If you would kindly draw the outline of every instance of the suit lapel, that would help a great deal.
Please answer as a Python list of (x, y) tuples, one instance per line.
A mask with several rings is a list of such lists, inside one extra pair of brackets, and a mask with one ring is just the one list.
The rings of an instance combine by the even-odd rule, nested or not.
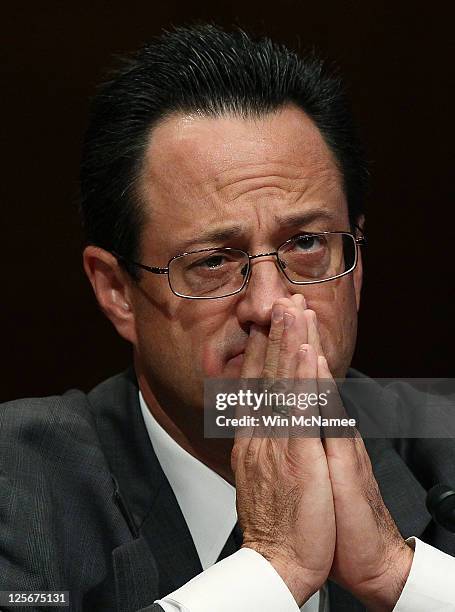
[(379, 486), (383, 499), (393, 518), (400, 532), (405, 539), (411, 536), (420, 537), (430, 522), (431, 517), (426, 508), (426, 490), (416, 478), (408, 466), (394, 448), (392, 441), (384, 439), (366, 439), (364, 441), (373, 466), (373, 471)]
[(154, 557), (147, 542), (143, 536), (139, 535), (138, 537), (121, 545), (112, 551), (112, 557), (117, 607), (117, 612), (132, 612), (144, 608), (160, 597), (159, 590), (159, 570)]
[(170, 485), (165, 481), (159, 491), (149, 514), (142, 526), (141, 530), (155, 556), (158, 568), (159, 578), (159, 595), (162, 597), (178, 588), (203, 571), (193, 540)]
[(137, 382), (132, 368), (123, 373), (106, 381), (94, 389), (88, 397), (93, 409), (101, 445), (112, 473), (118, 484), (119, 491), (135, 525), (139, 529), (149, 511), (160, 488), (166, 479), (154, 452), (143, 421), (139, 403)]
[(92, 391), (89, 396), (101, 443), (114, 479), (116, 491), (115, 501), (129, 528), (132, 538), (115, 549), (112, 554), (119, 610), (136, 610), (173, 591), (202, 571), (198, 555), (191, 536), (177, 501), (154, 452), (143, 421), (138, 396), (138, 387), (134, 372), (131, 368), (125, 373), (110, 379)]

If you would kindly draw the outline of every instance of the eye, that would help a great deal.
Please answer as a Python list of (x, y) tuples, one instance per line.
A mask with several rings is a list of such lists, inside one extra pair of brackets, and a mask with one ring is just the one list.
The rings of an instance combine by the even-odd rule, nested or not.
[(303, 252), (310, 252), (315, 251), (323, 247), (325, 242), (323, 237), (318, 235), (311, 235), (305, 235), (297, 236), (294, 240), (294, 248)]
[(194, 264), (197, 268), (198, 267), (210, 269), (215, 269), (221, 266), (224, 262), (226, 258), (222, 255), (213, 255), (213, 256), (200, 260)]
[(239, 271), (245, 261), (245, 254), (240, 251), (227, 249), (205, 252), (188, 253), (177, 260), (179, 268), (185, 273), (207, 277), (212, 276), (218, 278), (223, 274), (225, 275), (234, 274)]

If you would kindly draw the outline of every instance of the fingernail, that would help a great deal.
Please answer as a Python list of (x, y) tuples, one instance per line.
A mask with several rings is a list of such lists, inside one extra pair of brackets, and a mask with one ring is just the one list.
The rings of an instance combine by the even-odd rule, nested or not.
[(289, 329), (292, 325), (294, 323), (295, 317), (289, 313), (284, 313), (283, 319), (284, 321), (284, 327), (285, 329)]
[(283, 318), (284, 309), (283, 306), (277, 305), (279, 306), (274, 306), (272, 312), (272, 321), (276, 323), (281, 321)]
[(299, 353), (302, 358), (308, 351), (308, 344), (301, 344), (299, 348)]

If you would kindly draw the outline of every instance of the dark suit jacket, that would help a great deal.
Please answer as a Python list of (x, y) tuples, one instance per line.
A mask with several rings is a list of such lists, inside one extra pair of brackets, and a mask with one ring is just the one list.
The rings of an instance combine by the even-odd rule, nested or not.
[[(140, 412), (137, 383), (133, 371), (129, 370), (102, 383), (88, 394), (73, 390), (61, 396), (38, 399), (25, 399), (0, 405), (0, 590), (39, 591), (70, 590), (70, 610), (131, 612), (143, 608), (184, 584), (202, 570), (195, 547), (174, 495), (154, 453)], [(415, 535), (455, 556), (455, 536), (433, 524), (425, 508), (425, 491), (438, 481), (455, 486), (455, 443), (451, 440), (368, 440), (367, 446), (384, 499), (403, 536)], [(364, 609), (354, 598), (334, 584), (329, 583), (331, 612)]]

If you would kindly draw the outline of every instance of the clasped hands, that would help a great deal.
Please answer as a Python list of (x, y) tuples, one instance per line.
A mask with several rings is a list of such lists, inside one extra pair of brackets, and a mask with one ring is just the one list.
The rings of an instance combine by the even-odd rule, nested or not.
[[(238, 514), (244, 537), (243, 546), (254, 549), (266, 558), (281, 576), (300, 606), (330, 578), (349, 591), (372, 611), (393, 610), (408, 576), (414, 553), (403, 539), (382, 499), (365, 446), (359, 434), (354, 437), (327, 438), (298, 436), (278, 437), (255, 437), (253, 430), (250, 435), (237, 436), (232, 451), (231, 462), (236, 484)], [(241, 373), (242, 378), (303, 379), (332, 379), (321, 345), (315, 312), (307, 308), (303, 294), (279, 300), (274, 304), (270, 331), (267, 337), (258, 327), (252, 326)]]

